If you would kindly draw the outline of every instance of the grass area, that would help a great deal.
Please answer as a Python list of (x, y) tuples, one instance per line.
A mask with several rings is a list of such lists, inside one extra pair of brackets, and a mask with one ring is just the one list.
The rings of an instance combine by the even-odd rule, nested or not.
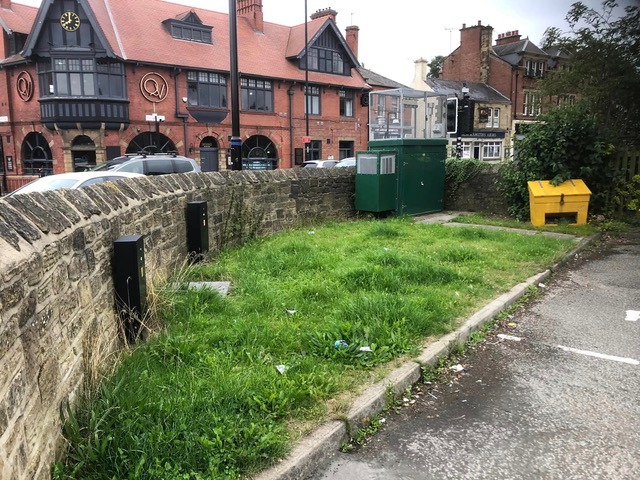
[(600, 231), (599, 227), (593, 224), (581, 225), (572, 225), (568, 223), (560, 223), (556, 225), (547, 225), (540, 227), (533, 226), (530, 222), (524, 222), (509, 218), (494, 216), (476, 212), (476, 213), (461, 215), (452, 220), (461, 223), (465, 223), (483, 225), (489, 225), (512, 228), (561, 233), (579, 236), (590, 236)]
[(214, 261), (189, 270), (191, 280), (231, 280), (232, 292), (226, 299), (207, 291), (167, 291), (163, 312), (164, 329), (125, 355), (115, 372), (78, 403), (77, 411), (66, 410), (65, 432), (69, 442), (67, 461), (54, 466), (54, 479), (201, 479), (238, 478), (262, 470), (286, 454), (295, 440), (309, 428), (330, 417), (339, 418), (349, 406), (349, 395), (355, 395), (394, 364), (393, 360), (418, 353), (426, 337), (439, 336), (455, 328), (460, 320), (515, 284), (553, 264), (575, 245), (568, 240), (470, 228), (448, 228), (441, 225), (417, 225), (410, 219), (399, 219), (337, 223), (287, 232), (254, 241), (240, 249), (222, 252)]

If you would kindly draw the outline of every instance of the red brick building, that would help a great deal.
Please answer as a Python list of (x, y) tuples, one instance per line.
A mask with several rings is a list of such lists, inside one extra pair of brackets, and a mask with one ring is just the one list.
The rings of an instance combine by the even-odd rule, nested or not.
[[(59, 173), (84, 168), (120, 155), (142, 151), (174, 151), (200, 160), (204, 170), (225, 169), (231, 131), (230, 98), (230, 30), (228, 14), (157, 0), (56, 0), (43, 2), (39, 10), (7, 0), (0, 0), (0, 129), (2, 165), (7, 176), (47, 172)], [(345, 40), (336, 24), (337, 11), (328, 9), (315, 12), (306, 25), (308, 44), (305, 49), (305, 24), (290, 27), (263, 21), (262, 0), (238, 0), (237, 23), (241, 137), (243, 158), (260, 159), (273, 168), (287, 168), (301, 163), (306, 154), (311, 158), (345, 158), (367, 147), (367, 110), (362, 99), (371, 89), (357, 69), (358, 27), (347, 27)], [(305, 84), (309, 89), (309, 113), (305, 112)], [(311, 141), (305, 153), (307, 119)]]
[[(523, 39), (517, 30), (498, 35), (494, 45), (493, 40), (493, 27), (485, 26), (479, 23), (470, 27), (462, 25), (460, 46), (445, 58), (440, 78), (444, 80), (452, 80), (482, 83), (492, 87), (511, 101), (511, 136), (519, 134), (519, 124), (533, 121), (541, 113), (543, 105), (542, 99), (537, 90), (537, 81), (550, 70), (568, 67), (569, 57), (556, 49), (545, 52), (527, 38)], [(570, 97), (556, 101), (574, 101)]]

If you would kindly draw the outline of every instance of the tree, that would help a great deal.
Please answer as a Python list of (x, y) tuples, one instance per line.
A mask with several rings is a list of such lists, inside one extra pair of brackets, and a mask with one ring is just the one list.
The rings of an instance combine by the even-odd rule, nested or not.
[(626, 6), (623, 17), (615, 19), (613, 13), (619, 9), (616, 0), (604, 0), (601, 13), (580, 2), (574, 3), (566, 17), (570, 31), (566, 34), (554, 26), (545, 32), (542, 48), (546, 50), (553, 46), (569, 54), (571, 59), (571, 69), (553, 71), (542, 80), (539, 85), (542, 94), (548, 97), (572, 93), (600, 123), (599, 130), (604, 130), (621, 144), (637, 143), (640, 137), (637, 133), (640, 129), (640, 8), (636, 6)]
[(444, 62), (445, 56), (438, 55), (431, 60), (428, 64), (430, 70), (428, 74), (427, 73), (428, 78), (435, 78), (437, 79), (442, 71), (442, 66)]
[(609, 167), (609, 162), (615, 148), (601, 132), (597, 118), (587, 110), (586, 105), (582, 104), (571, 107), (555, 108), (539, 118), (541, 121), (528, 125), (524, 138), (515, 142), (516, 157), (513, 162), (503, 165), (500, 170), (499, 189), (505, 195), (510, 215), (522, 220), (529, 217), (529, 198), (527, 182), (534, 180), (550, 180), (552, 184), (556, 185), (570, 179), (582, 179), (591, 190), (590, 211), (594, 213), (601, 213), (605, 211), (606, 196), (614, 182), (614, 173)]

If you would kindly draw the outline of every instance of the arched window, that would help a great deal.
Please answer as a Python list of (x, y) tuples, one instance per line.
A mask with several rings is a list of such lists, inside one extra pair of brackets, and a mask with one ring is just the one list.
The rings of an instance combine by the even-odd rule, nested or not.
[(150, 153), (168, 153), (178, 151), (172, 140), (163, 134), (154, 132), (144, 132), (133, 138), (126, 150), (126, 154), (143, 152)]
[(271, 170), (277, 168), (278, 160), (278, 152), (273, 142), (268, 137), (261, 135), (255, 135), (246, 139), (242, 145), (242, 168), (250, 170)]
[(53, 174), (53, 163), (51, 150), (44, 136), (37, 132), (31, 132), (24, 139), (22, 145), (22, 155), (23, 173), (26, 175), (39, 175), (41, 176)]

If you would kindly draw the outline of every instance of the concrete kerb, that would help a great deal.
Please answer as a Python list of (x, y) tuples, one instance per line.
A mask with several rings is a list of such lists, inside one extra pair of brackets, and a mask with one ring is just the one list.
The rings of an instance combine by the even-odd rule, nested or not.
[(493, 319), (502, 311), (510, 307), (525, 295), (530, 286), (539, 284), (551, 276), (552, 272), (571, 259), (594, 241), (600, 238), (599, 234), (581, 240), (576, 247), (550, 269), (538, 274), (515, 286), (508, 292), (501, 295), (470, 317), (457, 329), (427, 346), (417, 358), (392, 371), (386, 378), (370, 387), (355, 400), (345, 419), (327, 422), (301, 441), (287, 457), (274, 466), (256, 476), (255, 480), (291, 480), (304, 478), (312, 474), (323, 461), (329, 458), (337, 452), (343, 443), (347, 442), (370, 418), (382, 412), (388, 405), (388, 392), (391, 388), (396, 396), (421, 380), (423, 366), (435, 366), (441, 357), (445, 357), (452, 353), (456, 346), (465, 344), (471, 334)]

